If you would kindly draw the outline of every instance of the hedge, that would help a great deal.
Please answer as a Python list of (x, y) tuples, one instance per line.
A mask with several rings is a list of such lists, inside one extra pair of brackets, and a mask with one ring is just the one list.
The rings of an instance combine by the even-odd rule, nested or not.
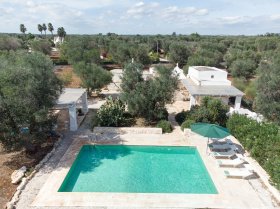
[(276, 187), (276, 188), (280, 189), (280, 133), (279, 128), (276, 124), (264, 122), (260, 123), (243, 115), (234, 114), (228, 119), (227, 123), (227, 127), (234, 136), (238, 139), (245, 149), (249, 151), (251, 156), (256, 159), (261, 166), (265, 169), (270, 176), (272, 182)]

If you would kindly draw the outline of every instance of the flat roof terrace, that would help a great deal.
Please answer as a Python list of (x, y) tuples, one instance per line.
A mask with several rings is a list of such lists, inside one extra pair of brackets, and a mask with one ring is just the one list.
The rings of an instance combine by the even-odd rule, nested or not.
[(187, 78), (188, 79), (183, 79), (181, 80), (184, 86), (188, 91), (191, 95), (196, 96), (243, 96), (244, 94), (243, 92), (233, 86), (229, 85), (214, 85), (208, 86), (210, 85), (204, 86), (200, 86), (195, 84), (191, 79)]
[(216, 71), (216, 69), (211, 67), (203, 66), (194, 66), (193, 68), (199, 71)]
[(65, 88), (62, 93), (58, 99), (56, 104), (59, 105), (63, 105), (75, 103), (79, 100), (86, 91), (86, 89), (80, 88)]

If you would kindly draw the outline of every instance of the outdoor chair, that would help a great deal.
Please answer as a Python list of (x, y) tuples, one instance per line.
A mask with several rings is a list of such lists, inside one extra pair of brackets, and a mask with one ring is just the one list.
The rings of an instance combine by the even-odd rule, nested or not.
[(211, 151), (215, 151), (226, 152), (232, 149), (231, 148), (232, 145), (225, 143), (227, 144), (209, 144), (209, 147)]
[(243, 169), (238, 169), (224, 170), (224, 174), (226, 177), (226, 178), (243, 179), (248, 179), (255, 178), (257, 177), (255, 173), (253, 171), (249, 170), (246, 168), (241, 168)]
[(210, 156), (211, 154), (214, 158), (219, 159), (231, 159), (235, 157), (236, 157), (236, 153), (235, 151), (231, 149), (232, 150), (229, 150), (225, 152), (210, 152)]
[(239, 158), (235, 158), (235, 159), (222, 160), (218, 160), (217, 162), (219, 167), (242, 167), (244, 163), (245, 163), (247, 162), (243, 159)]

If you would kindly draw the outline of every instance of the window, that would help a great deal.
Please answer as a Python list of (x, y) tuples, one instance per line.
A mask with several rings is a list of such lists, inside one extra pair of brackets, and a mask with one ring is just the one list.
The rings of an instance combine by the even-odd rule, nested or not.
[(211, 75), (211, 79), (215, 78), (214, 77), (214, 75)]

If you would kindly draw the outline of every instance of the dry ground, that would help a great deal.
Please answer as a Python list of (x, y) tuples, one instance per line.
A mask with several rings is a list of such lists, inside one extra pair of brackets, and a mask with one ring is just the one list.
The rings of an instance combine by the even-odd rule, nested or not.
[(70, 65), (63, 65), (59, 66), (56, 66), (55, 70), (55, 74), (58, 75), (59, 78), (67, 76), (71, 77), (71, 81), (64, 86), (64, 87), (69, 88), (80, 88), (81, 86), (81, 81), (79, 77), (73, 72), (73, 67)]
[(11, 179), (10, 177), (13, 171), (22, 167), (22, 166), (26, 166), (28, 170), (28, 172), (32, 171), (33, 169), (44, 156), (51, 150), (56, 139), (49, 138), (46, 142), (42, 144), (40, 149), (35, 153), (31, 155), (24, 153), (26, 152), (22, 149), (18, 151), (14, 151), (10, 152), (4, 150), (4, 149), (0, 144), (0, 208), (4, 208), (6, 204), (11, 198), (14, 193), (15, 192), (18, 185), (14, 185), (11, 183)]

